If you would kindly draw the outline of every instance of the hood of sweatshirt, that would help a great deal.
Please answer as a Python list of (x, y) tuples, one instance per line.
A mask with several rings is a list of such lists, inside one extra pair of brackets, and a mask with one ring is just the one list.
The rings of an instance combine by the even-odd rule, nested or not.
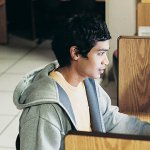
[[(24, 76), (22, 80), (17, 85), (13, 95), (13, 99), (14, 103), (18, 109), (23, 109), (27, 107), (33, 106), (46, 103), (55, 103), (60, 105), (66, 112), (74, 125), (74, 127), (76, 123), (74, 114), (71, 105), (70, 101), (65, 92), (60, 85), (56, 83), (53, 79), (48, 76), (50, 72), (58, 67), (58, 65), (57, 61), (56, 61), (52, 63), (43, 68), (41, 68), (34, 70), (28, 74)], [(91, 124), (92, 130), (95, 131), (99, 131), (104, 132), (102, 125), (103, 124), (102, 117), (100, 114), (100, 109), (97, 96), (95, 83), (93, 79), (86, 78), (84, 81), (85, 86), (90, 110)]]
[(49, 72), (50, 72), (58, 67), (58, 65), (57, 61), (54, 61), (54, 62), (50, 64), (43, 68), (39, 68), (35, 70), (24, 76), (20, 82), (19, 82), (14, 91), (13, 98), (14, 103), (17, 107), (19, 109), (23, 109), (23, 108), (35, 105), (46, 103), (54, 102), (58, 101), (58, 95), (56, 82), (52, 79), (49, 76)]

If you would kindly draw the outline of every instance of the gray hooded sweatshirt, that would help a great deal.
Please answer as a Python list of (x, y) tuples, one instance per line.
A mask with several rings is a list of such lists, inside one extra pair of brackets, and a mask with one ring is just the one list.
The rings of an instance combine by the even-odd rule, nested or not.
[[(64, 149), (64, 138), (68, 131), (73, 130), (77, 130), (76, 125), (76, 121), (74, 115), (68, 96), (58, 83), (48, 76), (50, 72), (57, 67), (57, 63), (55, 62), (46, 66), (46, 67), (35, 70), (25, 76), (19, 83), (16, 88), (14, 92), (14, 102), (18, 109), (23, 109), (22, 114), (20, 118), (19, 128), (20, 142), (20, 150), (55, 150)], [(118, 107), (111, 105), (111, 101), (107, 93), (103, 90), (101, 86), (92, 79), (86, 78), (84, 82), (86, 90), (89, 107), (90, 112), (91, 130), (97, 132), (103, 132), (122, 133), (127, 134), (146, 135), (150, 135), (150, 124), (146, 122), (143, 122), (134, 117), (129, 116), (118, 112)]]

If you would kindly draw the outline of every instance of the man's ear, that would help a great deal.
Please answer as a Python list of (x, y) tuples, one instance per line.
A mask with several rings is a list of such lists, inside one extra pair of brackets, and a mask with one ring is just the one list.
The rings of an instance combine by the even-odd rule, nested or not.
[(70, 53), (72, 60), (78, 60), (78, 59), (80, 56), (78, 52), (78, 50), (76, 46), (71, 46), (70, 49)]

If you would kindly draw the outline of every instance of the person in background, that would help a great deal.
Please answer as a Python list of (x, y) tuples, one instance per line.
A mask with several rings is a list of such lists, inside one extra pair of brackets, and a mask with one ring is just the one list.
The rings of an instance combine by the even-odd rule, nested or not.
[(25, 150), (60, 150), (64, 149), (64, 136), (71, 130), (93, 132), (132, 134), (137, 135), (150, 135), (150, 124), (146, 122), (143, 122), (134, 117), (129, 116), (125, 114), (120, 113), (117, 106), (112, 106), (110, 98), (100, 85), (94, 80), (100, 78), (109, 63), (107, 56), (107, 52), (109, 51), (109, 41), (111, 38), (109, 31), (106, 24), (99, 16), (95, 16), (80, 14), (68, 19), (66, 23), (59, 29), (52, 42), (52, 48), (56, 56), (58, 63), (56, 61), (51, 63), (43, 68), (36, 69), (25, 76), (17, 86), (14, 92), (14, 102), (18, 109), (22, 109), (23, 111), (20, 118), (19, 131), (19, 135), (17, 141), (17, 145), (18, 149)]
[(117, 85), (118, 75), (118, 50), (116, 49), (113, 53), (113, 72), (116, 85)]

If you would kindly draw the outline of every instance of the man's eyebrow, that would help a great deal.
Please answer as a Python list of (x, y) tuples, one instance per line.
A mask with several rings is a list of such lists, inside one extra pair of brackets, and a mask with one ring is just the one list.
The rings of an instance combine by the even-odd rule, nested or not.
[(107, 51), (111, 48), (107, 49), (100, 49), (97, 51)]

